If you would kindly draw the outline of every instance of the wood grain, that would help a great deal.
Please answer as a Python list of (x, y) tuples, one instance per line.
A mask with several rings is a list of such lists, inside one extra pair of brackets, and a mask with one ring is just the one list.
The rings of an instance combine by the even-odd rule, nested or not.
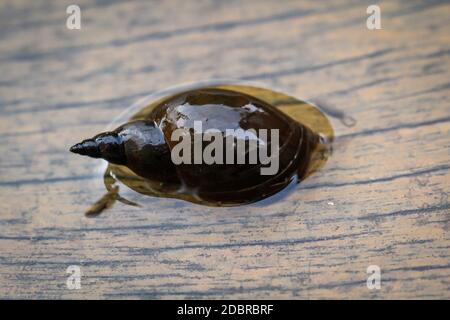
[[(291, 298), (300, 299), (329, 298), (450, 298), (450, 199), (450, 56), (450, 4), (445, 1), (380, 1), (383, 30), (370, 31), (365, 27), (366, 9), (372, 1), (126, 1), (77, 1), (82, 11), (82, 30), (68, 30), (65, 26), (67, 1), (13, 1), (0, 3), (0, 298)], [(69, 154), (68, 146), (105, 129), (113, 117), (140, 98), (161, 89), (183, 83), (214, 78), (232, 78), (251, 81), (341, 111), (355, 119), (355, 126), (345, 126), (338, 118), (331, 118), (337, 136), (333, 154), (327, 165), (293, 191), (261, 204), (234, 208), (209, 208), (169, 199), (146, 198), (140, 209), (118, 204), (94, 220), (84, 217), (83, 212), (104, 193), (101, 176), (104, 164)], [(83, 273), (81, 290), (66, 289), (66, 267), (80, 264)], [(381, 290), (369, 290), (366, 286), (368, 265), (379, 265), (382, 273)]]

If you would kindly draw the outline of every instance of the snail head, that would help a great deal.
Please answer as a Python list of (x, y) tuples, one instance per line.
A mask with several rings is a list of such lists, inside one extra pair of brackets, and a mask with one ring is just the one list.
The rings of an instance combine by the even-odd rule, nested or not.
[(101, 158), (115, 164), (126, 164), (126, 158), (124, 150), (123, 142), (121, 138), (117, 133), (113, 132), (105, 132), (97, 135), (90, 139), (83, 140), (83, 141), (74, 145), (70, 149), (70, 151), (77, 154), (84, 155), (94, 158)]

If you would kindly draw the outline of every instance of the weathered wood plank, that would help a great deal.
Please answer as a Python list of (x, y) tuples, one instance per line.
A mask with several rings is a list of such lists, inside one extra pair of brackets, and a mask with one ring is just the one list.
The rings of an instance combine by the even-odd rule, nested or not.
[[(366, 9), (371, 1), (299, 1), (191, 2), (181, 1), (153, 2), (79, 1), (82, 12), (82, 31), (70, 31), (65, 28), (65, 9), (69, 2), (16, 1), (0, 5), (0, 252), (0, 298), (422, 298), (449, 298), (450, 268), (449, 203), (450, 181), (450, 70), (449, 3), (437, 1), (390, 1), (381, 3), (383, 30), (370, 31), (365, 28)], [(169, 199), (138, 198), (143, 207), (128, 207), (119, 203), (95, 219), (85, 218), (83, 212), (104, 193), (101, 163), (71, 156), (66, 150), (72, 143), (103, 130), (114, 116), (140, 98), (157, 90), (186, 82), (215, 78), (236, 78), (261, 84), (345, 113), (355, 119), (354, 126), (345, 126), (338, 118), (331, 118), (337, 136), (332, 157), (325, 167), (295, 189), (263, 203), (234, 208), (209, 208)], [(66, 267), (80, 264), (83, 274), (81, 291), (66, 289)], [(366, 267), (379, 264), (382, 274), (382, 290), (366, 289)]]

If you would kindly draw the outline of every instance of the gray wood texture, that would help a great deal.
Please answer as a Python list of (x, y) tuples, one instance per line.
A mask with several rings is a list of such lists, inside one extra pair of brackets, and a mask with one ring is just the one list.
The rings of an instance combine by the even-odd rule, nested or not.
[[(81, 8), (82, 30), (66, 29), (66, 7), (75, 1), (11, 1), (0, 2), (0, 298), (150, 298), (251, 298), (336, 299), (450, 298), (450, 173), (450, 4), (446, 1), (381, 1), (382, 31), (366, 29), (366, 8), (372, 1), (105, 1), (76, 1)], [(135, 208), (118, 203), (97, 218), (86, 218), (83, 212), (104, 193), (101, 162), (69, 154), (68, 149), (71, 144), (104, 130), (113, 118), (141, 97), (171, 86), (215, 77), (247, 80), (341, 110), (355, 119), (354, 126), (345, 126), (339, 119), (331, 118), (336, 135), (333, 155), (325, 167), (277, 201), (235, 208), (207, 208), (176, 200), (147, 198), (143, 207)], [(66, 288), (67, 266), (81, 265), (82, 275), (80, 291)], [(369, 290), (366, 286), (368, 265), (381, 266), (381, 290)]]

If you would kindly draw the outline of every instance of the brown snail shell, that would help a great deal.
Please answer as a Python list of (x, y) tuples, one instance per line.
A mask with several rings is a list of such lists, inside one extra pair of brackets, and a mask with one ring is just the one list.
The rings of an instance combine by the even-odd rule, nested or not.
[[(103, 133), (75, 145), (71, 148), (72, 152), (96, 158), (102, 158), (110, 162), (112, 169), (123, 172), (115, 175), (134, 179), (122, 182), (139, 192), (149, 194), (159, 193), (166, 196), (180, 198), (194, 202), (215, 205), (235, 205), (253, 202), (268, 197), (284, 188), (296, 177), (301, 180), (313, 171), (312, 168), (320, 166), (315, 163), (316, 152), (322, 144), (319, 135), (306, 125), (292, 118), (269, 102), (276, 100), (266, 98), (268, 90), (260, 89), (262, 94), (255, 96), (251, 92), (258, 92), (258, 88), (239, 86), (202, 88), (179, 93), (157, 102), (137, 114), (128, 122), (112, 131)], [(226, 129), (258, 130), (263, 129), (271, 130), (277, 129), (279, 133), (278, 170), (275, 175), (261, 175), (261, 163), (225, 164), (227, 163), (200, 164), (188, 163), (174, 164), (171, 158), (171, 152), (178, 143), (170, 138), (175, 129), (184, 129), (189, 134), (194, 134), (195, 121), (201, 121), (203, 131), (215, 129), (220, 131), (222, 139), (226, 139)], [(332, 130), (327, 120), (320, 119), (328, 137), (332, 137)], [(306, 116), (310, 125), (318, 121), (310, 114)], [(152, 185), (149, 189), (159, 186), (159, 190), (146, 192), (147, 185)], [(223, 150), (235, 152), (236, 144), (229, 146), (224, 141), (223, 145), (235, 150)], [(317, 119), (319, 112), (312, 111)], [(278, 98), (290, 97), (279, 94)], [(278, 103), (289, 105), (288, 101)], [(204, 149), (208, 143), (204, 142), (202, 146)]]

